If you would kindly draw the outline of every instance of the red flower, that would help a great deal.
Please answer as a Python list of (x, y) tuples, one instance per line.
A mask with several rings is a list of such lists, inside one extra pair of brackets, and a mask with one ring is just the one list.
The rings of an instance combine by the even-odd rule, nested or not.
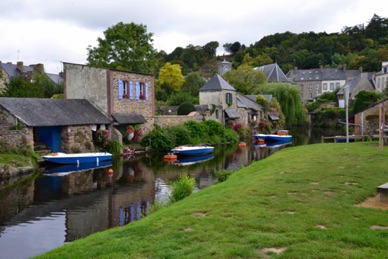
[(140, 99), (145, 99), (145, 95), (144, 94), (140, 94)]

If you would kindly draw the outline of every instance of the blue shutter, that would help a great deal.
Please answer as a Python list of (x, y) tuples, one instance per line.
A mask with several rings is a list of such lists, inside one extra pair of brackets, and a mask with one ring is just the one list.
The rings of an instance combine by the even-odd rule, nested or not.
[(140, 94), (140, 86), (139, 82), (137, 82), (135, 83), (136, 89), (136, 100), (139, 100)]
[(129, 99), (131, 99), (132, 101), (133, 97), (133, 86), (132, 88), (133, 85), (131, 80), (129, 83)]
[(122, 80), (118, 80), (118, 98), (121, 99), (123, 98), (123, 82)]
[(145, 95), (147, 101), (148, 99), (148, 85), (146, 82), (145, 87)]

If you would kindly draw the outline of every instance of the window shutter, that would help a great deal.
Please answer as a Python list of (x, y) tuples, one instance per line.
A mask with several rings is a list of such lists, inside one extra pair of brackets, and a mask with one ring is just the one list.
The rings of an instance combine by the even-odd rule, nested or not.
[(123, 97), (123, 82), (122, 80), (118, 80), (118, 99), (122, 99)]
[(135, 83), (136, 89), (136, 100), (139, 100), (140, 92), (140, 86), (139, 82), (137, 82)]
[(132, 101), (133, 97), (133, 85), (131, 80), (129, 83), (129, 99), (131, 99)]
[(146, 82), (145, 87), (145, 95), (147, 101), (148, 99), (148, 85)]

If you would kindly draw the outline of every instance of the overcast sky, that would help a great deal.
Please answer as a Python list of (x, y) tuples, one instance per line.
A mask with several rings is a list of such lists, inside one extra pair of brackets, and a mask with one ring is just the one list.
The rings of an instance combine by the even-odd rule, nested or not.
[(86, 64), (87, 46), (97, 46), (97, 37), (103, 37), (103, 31), (119, 22), (142, 24), (147, 26), (147, 31), (153, 33), (154, 48), (170, 53), (177, 47), (185, 47), (190, 44), (202, 46), (211, 41), (219, 41), (218, 55), (224, 53), (222, 45), (237, 41), (248, 46), (258, 41), (264, 36), (288, 31), (296, 33), (307, 32), (339, 32), (346, 26), (353, 26), (359, 24), (367, 24), (374, 14), (388, 19), (388, 2), (381, 0), (279, 0), (275, 1), (243, 0), (135, 0), (0, 0), (0, 61), (15, 63), (22, 60), (25, 65), (43, 63), (47, 73), (59, 73), (63, 68), (62, 62)]

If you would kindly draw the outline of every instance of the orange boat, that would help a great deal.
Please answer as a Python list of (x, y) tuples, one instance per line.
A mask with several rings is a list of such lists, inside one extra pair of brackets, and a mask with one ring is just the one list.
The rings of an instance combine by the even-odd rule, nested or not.
[(246, 143), (242, 142), (240, 142), (239, 145), (240, 148), (246, 147)]
[(261, 138), (258, 138), (257, 141), (258, 144), (265, 144), (265, 140)]

